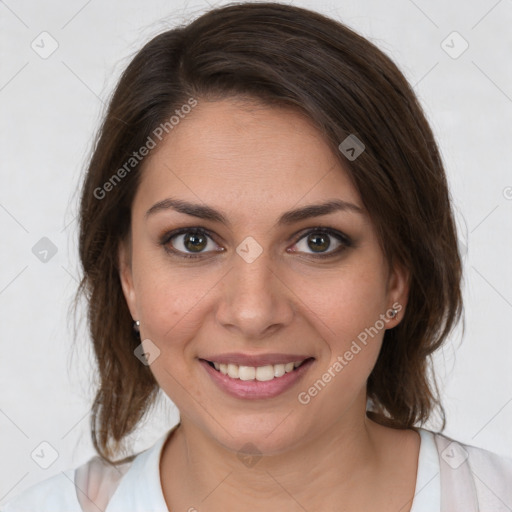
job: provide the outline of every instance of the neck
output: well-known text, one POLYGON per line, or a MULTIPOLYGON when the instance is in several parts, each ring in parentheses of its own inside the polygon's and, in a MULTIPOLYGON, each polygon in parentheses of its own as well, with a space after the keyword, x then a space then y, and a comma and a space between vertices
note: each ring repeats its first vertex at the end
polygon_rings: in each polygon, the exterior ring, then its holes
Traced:
POLYGON ((367 501, 367 490, 377 478, 381 464, 377 437, 380 427, 367 418, 363 409, 363 414, 354 414, 340 419, 319 435, 301 443, 277 455, 265 455, 241 460, 239 455, 223 446, 185 419, 172 437, 164 451, 161 464, 164 495, 171 510, 199 510, 204 511, 231 510, 234 502, 240 510, 268 510, 268 500, 272 499, 273 506, 282 511, 328 509, 341 499, 347 507, 352 505, 354 509, 362 510, 361 496, 367 501))

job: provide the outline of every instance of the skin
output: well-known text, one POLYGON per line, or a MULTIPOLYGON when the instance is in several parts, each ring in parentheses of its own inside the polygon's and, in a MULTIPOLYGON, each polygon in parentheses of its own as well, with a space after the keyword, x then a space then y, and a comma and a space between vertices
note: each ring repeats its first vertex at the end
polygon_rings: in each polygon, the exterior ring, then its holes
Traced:
MULTIPOLYGON (((132 207, 131 240, 121 245, 119 254, 121 285, 132 316, 140 321, 141 339, 150 339, 160 352, 150 368, 161 388, 180 409, 181 425, 165 444, 160 463, 162 488, 169 510, 268 510, 268 499, 276 509, 286 511, 312 510, 409 511, 414 493, 420 438, 414 430, 398 430, 381 426, 366 417, 366 383, 377 358, 385 330, 398 325, 407 304, 408 274, 404 269, 388 267, 358 192, 316 128, 300 114, 292 110, 246 103, 233 99, 202 101, 148 157, 132 207), (298 383, 277 397, 253 400, 231 397, 217 387, 199 361, 200 357, 228 352, 306 354, 316 359, 298 383), (374 324, 396 302, 401 305, 400 314, 388 322, 308 404, 298 402, 298 393, 306 391, 348 350, 358 334, 374 324), (193 259, 170 255, 159 242, 164 234, 181 227, 204 227, 213 235, 203 243, 201 257, 193 259), (287 210, 339 198, 362 208, 362 213, 347 210, 303 220, 288 226, 277 226, 277 218, 287 210), (315 258, 317 246, 307 241, 308 229, 320 226, 337 230, 353 239, 354 245, 327 259, 315 258), (170 197, 210 206, 224 213, 231 225, 196 218, 167 208, 145 218, 145 213, 156 203, 170 197), (264 251, 250 264, 238 255, 235 249, 250 235, 264 251), (241 447, 250 443, 263 455, 251 468, 236 457, 241 447)), ((179 234, 166 247, 194 255, 179 234)), ((327 252, 335 253, 340 244, 332 235, 327 252)))

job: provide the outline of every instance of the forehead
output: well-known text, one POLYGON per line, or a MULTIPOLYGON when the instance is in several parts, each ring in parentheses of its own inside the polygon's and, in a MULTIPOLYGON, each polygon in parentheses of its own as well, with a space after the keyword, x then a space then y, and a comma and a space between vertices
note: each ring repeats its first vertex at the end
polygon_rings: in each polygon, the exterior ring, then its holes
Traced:
POLYGON ((360 199, 347 174, 316 127, 302 114, 289 108, 273 107, 231 99, 217 101, 199 101, 193 111, 182 119, 158 145, 145 164, 136 200, 146 206, 171 196, 215 205, 224 210, 235 208, 253 216, 263 205, 277 213, 288 207, 318 200, 338 198, 360 204, 360 199))

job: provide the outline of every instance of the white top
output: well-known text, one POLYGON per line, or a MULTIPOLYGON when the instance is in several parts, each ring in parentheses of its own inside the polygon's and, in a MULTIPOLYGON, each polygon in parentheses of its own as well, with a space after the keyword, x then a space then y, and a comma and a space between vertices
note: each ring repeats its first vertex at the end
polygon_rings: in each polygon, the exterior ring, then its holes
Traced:
MULTIPOLYGON (((138 454, 133 460, 116 469, 104 464, 97 456, 77 468, 65 471, 34 485, 0 507, 0 512, 99 512, 169 512, 164 499, 160 478, 159 464, 164 443, 174 429, 167 432, 150 448, 138 454)), ((499 456, 489 451, 460 443, 439 434, 419 428, 421 440, 415 494, 410 512, 512 512, 512 458, 499 456)))

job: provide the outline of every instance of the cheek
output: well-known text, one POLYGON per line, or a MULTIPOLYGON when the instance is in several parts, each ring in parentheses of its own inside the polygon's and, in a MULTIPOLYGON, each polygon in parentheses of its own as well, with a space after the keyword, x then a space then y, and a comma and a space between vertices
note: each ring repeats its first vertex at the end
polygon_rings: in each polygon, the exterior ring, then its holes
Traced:
POLYGON ((166 256, 153 249, 152 251, 140 251, 133 255, 134 284, 136 291, 137 308, 139 312, 141 325, 141 331, 144 336, 153 340, 158 346, 162 345, 161 349, 166 349, 170 341, 183 339, 187 337, 187 332, 193 333, 200 324, 198 316, 202 299, 207 291, 213 284, 209 284, 209 279, 205 274, 203 280, 188 269, 166 260, 166 256))
MULTIPOLYGON (((189 339, 201 327, 201 306, 205 293, 204 282, 184 278, 183 276, 175 275, 160 279, 149 278, 139 289, 138 296, 139 310, 141 314, 141 323, 144 329, 144 335, 152 339, 164 349, 180 344, 180 340, 189 339)), ((157 277, 156 273, 153 277, 157 277)))
POLYGON ((379 267, 361 260, 323 275, 317 274, 314 279, 310 276, 302 277, 298 286, 298 293, 305 306, 304 311, 310 310, 309 317, 317 317, 324 325, 324 330, 330 338, 342 340, 356 336, 364 329, 373 325, 388 308, 386 296, 384 276, 379 267))
POLYGON ((375 363, 379 353, 386 325, 382 318, 388 308, 385 290, 385 282, 382 268, 372 260, 365 261, 361 259, 356 263, 338 270, 330 276, 326 276, 316 280, 313 288, 308 279, 303 279, 301 287, 301 301, 307 306, 302 309, 313 324, 313 328, 320 333, 325 356, 320 362, 315 378, 321 378, 327 372, 325 379, 335 381, 340 385, 357 388, 365 382, 375 363))
MULTIPOLYGON (((141 319, 141 336, 149 339, 158 347, 159 355, 151 365, 151 371, 162 390, 166 393, 182 412, 193 413, 194 409, 191 405, 189 395, 193 387, 190 376, 194 373, 195 356, 193 340, 197 338, 204 320, 205 293, 211 285, 207 286, 207 280, 193 279, 186 272, 155 266, 151 268, 148 264, 142 274, 137 293, 137 298, 141 319)), ((194 397, 198 394, 198 390, 193 390, 194 397)))
MULTIPOLYGON (((333 421, 340 412, 348 409, 357 397, 364 393, 367 380, 377 360, 386 326, 380 316, 387 310, 383 304, 383 296, 379 294, 380 283, 371 279, 361 279, 354 273, 351 278, 343 279, 324 289, 321 302, 317 299, 312 308, 317 314, 308 316, 314 320, 314 329, 322 334, 321 341, 324 347, 319 351, 321 355, 315 370, 301 388, 298 400, 300 404, 307 405, 312 416, 327 414, 333 421), (329 412, 325 414, 325 406, 329 412)), ((311 296, 311 303, 315 298, 311 296)))

